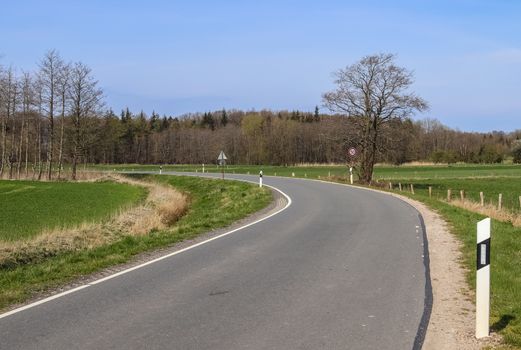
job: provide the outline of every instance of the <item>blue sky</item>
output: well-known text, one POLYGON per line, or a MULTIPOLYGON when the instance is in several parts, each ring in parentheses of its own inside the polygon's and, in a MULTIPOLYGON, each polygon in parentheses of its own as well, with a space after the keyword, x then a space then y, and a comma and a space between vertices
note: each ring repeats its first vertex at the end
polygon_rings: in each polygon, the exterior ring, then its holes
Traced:
POLYGON ((413 89, 430 103, 431 109, 416 118, 437 118, 450 127, 473 131, 521 129, 521 2, 501 0, 375 1, 177 1, 116 1, 104 0, 32 1, 16 0, 3 3, 0 25, 0 65, 12 65, 25 70, 35 70, 37 62, 48 49, 56 48, 66 60, 81 61, 90 66, 105 91, 107 105, 118 111, 126 106, 138 111, 178 114, 224 108, 313 110, 315 105, 321 105, 321 94, 333 88, 331 73, 368 54, 386 52, 398 54, 398 63, 414 71, 416 80, 413 89))

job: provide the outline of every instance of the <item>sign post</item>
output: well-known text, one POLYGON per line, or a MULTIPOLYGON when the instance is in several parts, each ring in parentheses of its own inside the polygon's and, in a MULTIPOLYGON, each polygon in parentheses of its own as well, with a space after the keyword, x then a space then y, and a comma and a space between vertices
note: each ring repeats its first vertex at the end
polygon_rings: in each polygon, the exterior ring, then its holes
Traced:
POLYGON ((490 218, 487 218, 477 223, 477 261, 476 284, 476 330, 475 334, 476 338, 489 337, 489 321, 490 299, 490 226, 491 222, 490 218))
POLYGON ((356 157, 357 153, 357 149, 353 147, 350 147, 348 150, 348 156, 350 164, 349 168, 350 178, 350 183, 352 186, 354 182, 353 179, 353 166, 354 158, 356 157))
POLYGON ((220 166, 221 166, 222 174, 222 178, 224 181, 224 167, 226 163, 227 158, 223 151, 221 151, 217 159, 220 166))
POLYGON ((260 170, 259 175, 259 187, 262 187, 263 185, 263 172, 264 171, 260 170))
POLYGON ((159 173, 161 176, 163 167, 161 164, 160 166, 159 173))

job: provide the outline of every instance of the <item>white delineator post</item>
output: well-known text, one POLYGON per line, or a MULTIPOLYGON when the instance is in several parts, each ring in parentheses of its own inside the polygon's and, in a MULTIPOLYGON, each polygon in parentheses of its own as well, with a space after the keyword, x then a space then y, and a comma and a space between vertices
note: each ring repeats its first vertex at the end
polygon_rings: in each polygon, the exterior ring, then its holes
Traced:
POLYGON ((161 164, 159 171, 160 176, 162 173, 162 168, 163 168, 161 164))
POLYGON ((263 185, 263 173, 262 169, 259 173, 259 187, 262 187, 263 185))
POLYGON ((476 338, 489 337, 489 321, 490 299, 490 226, 491 222, 490 218, 487 218, 477 223, 477 263, 476 286, 476 338))
POLYGON ((349 168, 350 174, 350 184, 353 185, 353 167, 351 167, 349 168))

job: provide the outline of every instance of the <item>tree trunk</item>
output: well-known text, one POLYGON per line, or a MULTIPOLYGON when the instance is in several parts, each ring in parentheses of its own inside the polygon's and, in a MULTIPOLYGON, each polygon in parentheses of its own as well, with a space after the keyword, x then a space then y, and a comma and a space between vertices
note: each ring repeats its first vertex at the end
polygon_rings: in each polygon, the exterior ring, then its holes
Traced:
POLYGON ((41 121, 39 117, 38 124, 38 148, 37 146, 38 154, 38 174, 37 178, 40 182, 42 176, 43 168, 43 166, 41 156, 42 146, 41 127, 41 121))
MULTIPOLYGON (((65 107, 65 102, 62 102, 62 113, 61 117, 60 134, 59 148, 58 165, 58 177, 60 180, 61 176, 62 169, 63 163, 63 149, 64 137, 64 133, 65 111, 64 113, 65 107)), ((65 101, 64 97, 62 95, 62 100, 65 101)))
POLYGON ((25 106, 22 115, 21 125, 20 136, 19 145, 17 155, 17 178, 20 179, 22 159, 23 146, 25 123, 25 106))
POLYGON ((54 138, 54 123, 53 110, 52 112, 53 107, 51 107, 51 110, 49 120, 49 142, 47 154, 47 168, 48 166, 47 173, 48 171, 47 175, 49 182, 52 178, 52 162, 53 158, 54 138))

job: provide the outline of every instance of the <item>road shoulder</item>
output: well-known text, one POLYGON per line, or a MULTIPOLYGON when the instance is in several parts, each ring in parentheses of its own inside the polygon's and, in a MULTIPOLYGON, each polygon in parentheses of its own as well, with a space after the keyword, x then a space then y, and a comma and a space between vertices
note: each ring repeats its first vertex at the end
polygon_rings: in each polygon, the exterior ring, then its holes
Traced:
POLYGON ((430 272, 433 296, 433 304, 427 331, 422 348, 427 350, 460 349, 465 350, 478 349, 485 344, 477 341, 474 335, 474 321, 475 308, 473 302, 473 293, 469 288, 465 277, 466 271, 461 262, 462 257, 461 244, 455 236, 451 233, 448 225, 439 214, 430 209, 423 203, 400 195, 389 193, 389 194, 402 200, 415 207, 423 217, 428 242, 430 263, 430 272))

